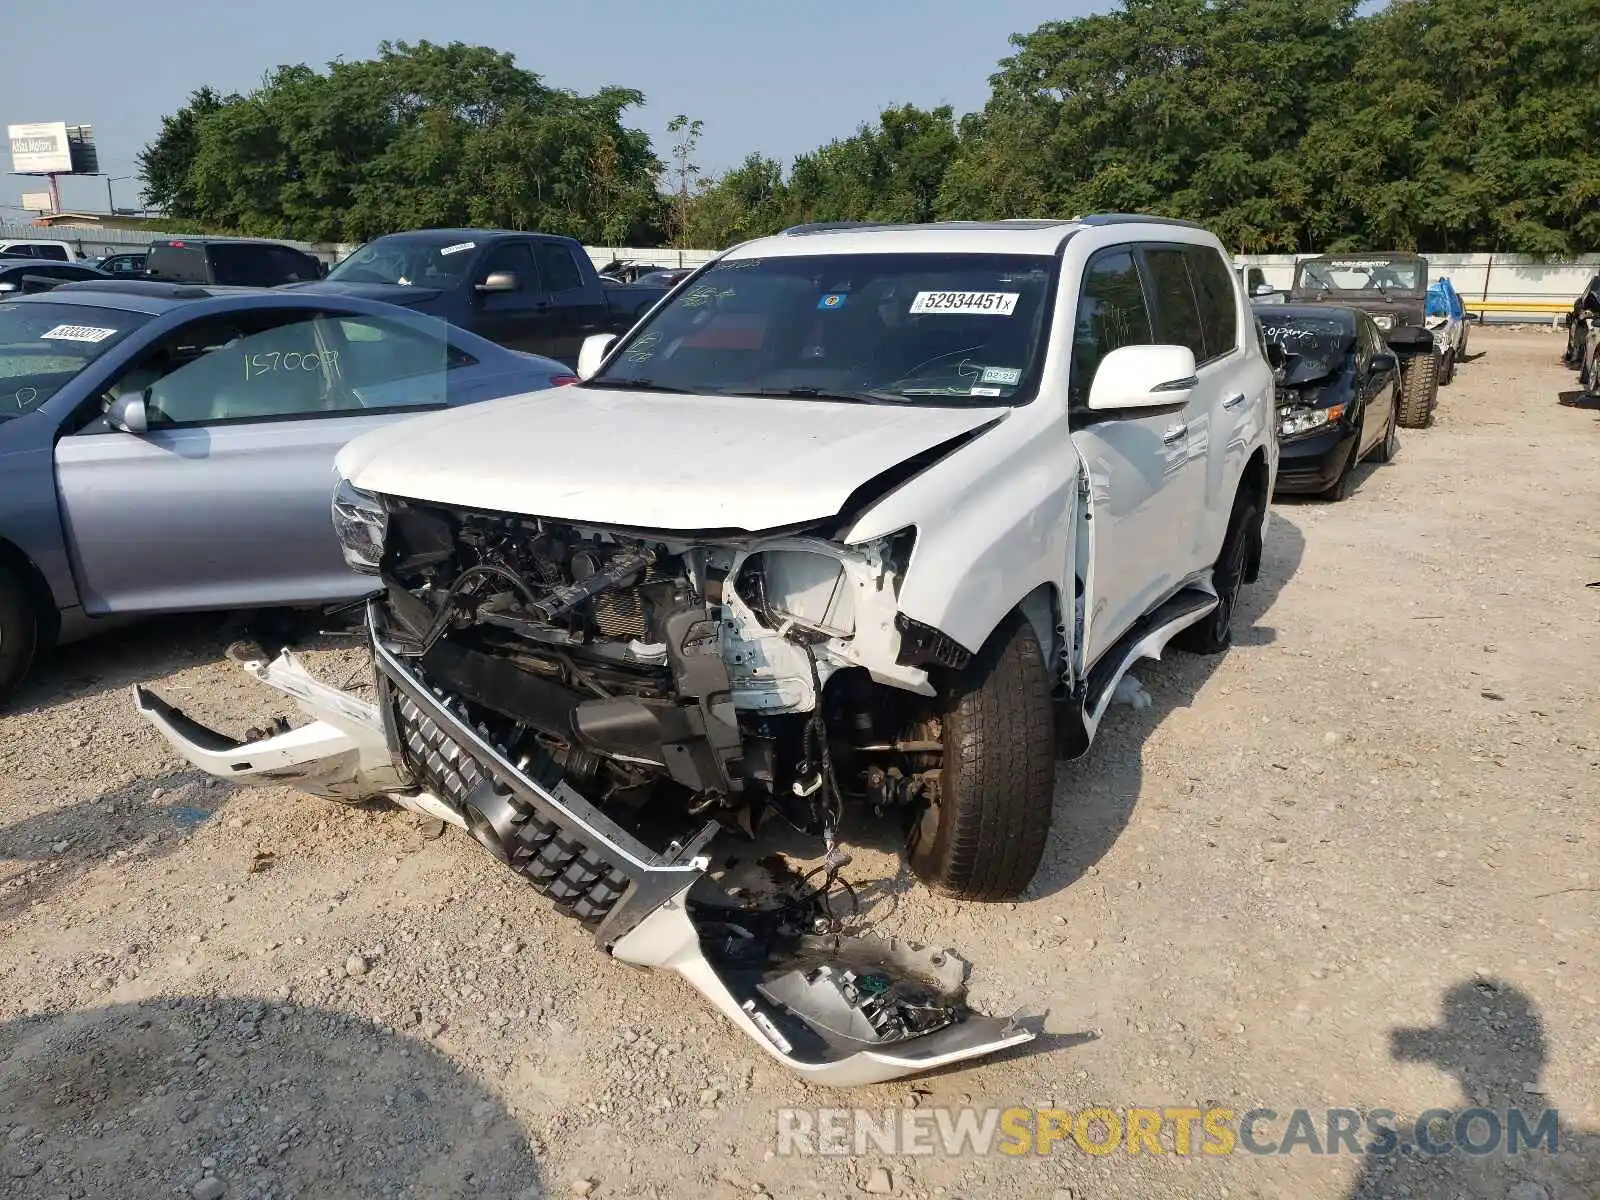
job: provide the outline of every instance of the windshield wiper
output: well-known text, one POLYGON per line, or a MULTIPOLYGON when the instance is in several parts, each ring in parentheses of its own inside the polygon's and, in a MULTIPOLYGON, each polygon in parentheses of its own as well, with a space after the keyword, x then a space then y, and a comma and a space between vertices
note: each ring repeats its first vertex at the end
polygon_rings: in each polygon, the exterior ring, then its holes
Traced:
POLYGON ((870 404, 893 403, 902 403, 906 400, 901 394, 866 390, 832 390, 811 386, 793 386, 777 388, 763 388, 722 392, 717 394, 757 397, 780 397, 870 404))
POLYGON ((601 377, 583 381, 582 386, 589 388, 610 388, 622 390, 639 390, 678 394, 693 394, 690 389, 655 383, 648 379, 633 379, 601 377))

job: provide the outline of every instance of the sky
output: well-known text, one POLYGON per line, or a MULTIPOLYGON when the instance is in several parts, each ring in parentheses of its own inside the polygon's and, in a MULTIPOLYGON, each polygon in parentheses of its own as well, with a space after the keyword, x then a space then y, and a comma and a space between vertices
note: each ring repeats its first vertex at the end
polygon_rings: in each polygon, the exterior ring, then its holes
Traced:
MULTIPOLYGON (((273 0, 54 0, 49 4, 0 0, 0 43, 9 49, 0 80, 0 125, 52 121, 93 125, 103 173, 133 177, 138 152, 158 133, 162 116, 181 107, 192 90, 207 83, 221 91, 249 91, 276 65, 372 57, 380 41, 460 41, 505 50, 551 85, 588 93, 610 83, 643 91, 648 105, 630 114, 630 123, 649 132, 663 160, 672 142, 664 127, 680 111, 706 124, 697 161, 707 175, 720 172, 755 150, 784 161, 843 135, 891 104, 952 105, 958 113, 980 108, 1011 34, 1112 6, 1105 0, 820 0, 780 4, 767 0, 273 0)), ((61 179, 62 207, 105 211, 105 178, 61 179)), ((18 220, 21 192, 44 190, 44 180, 0 175, 0 219, 18 220)), ((112 182, 117 207, 136 206, 140 184, 132 178, 112 182)))

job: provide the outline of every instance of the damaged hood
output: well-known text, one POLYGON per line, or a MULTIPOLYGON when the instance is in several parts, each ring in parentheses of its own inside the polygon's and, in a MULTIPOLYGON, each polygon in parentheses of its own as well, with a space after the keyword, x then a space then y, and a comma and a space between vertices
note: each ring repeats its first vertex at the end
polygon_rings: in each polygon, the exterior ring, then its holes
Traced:
POLYGON ((340 475, 365 491, 477 510, 542 516, 584 523, 667 530, 771 529, 836 515, 856 488, 907 459, 1007 415, 1007 407, 964 408, 622 391, 571 386, 445 411, 384 427, 351 442, 336 459, 340 475))

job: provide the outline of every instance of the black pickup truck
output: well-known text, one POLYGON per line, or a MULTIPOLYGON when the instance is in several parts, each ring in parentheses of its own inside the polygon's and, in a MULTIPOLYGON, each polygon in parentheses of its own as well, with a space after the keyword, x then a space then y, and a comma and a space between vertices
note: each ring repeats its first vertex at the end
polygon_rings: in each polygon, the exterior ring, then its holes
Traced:
POLYGON ((603 283, 580 244, 573 239, 545 234, 475 229, 431 229, 384 235, 365 244, 318 282, 286 285, 295 290, 329 292, 385 301, 434 315, 512 349, 540 354, 574 366, 583 340, 593 333, 624 333, 668 289, 658 286, 603 283))

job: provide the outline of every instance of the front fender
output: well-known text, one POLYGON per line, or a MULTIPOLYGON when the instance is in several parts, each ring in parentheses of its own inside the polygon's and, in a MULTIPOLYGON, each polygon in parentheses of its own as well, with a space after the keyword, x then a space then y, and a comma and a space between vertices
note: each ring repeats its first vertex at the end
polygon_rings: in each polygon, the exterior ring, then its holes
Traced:
POLYGON ((900 589, 897 606, 904 615, 945 634, 975 653, 999 624, 1024 598, 1045 586, 1071 596, 1071 551, 1075 538, 1081 465, 1063 422, 1029 420, 1020 412, 927 470, 868 510, 844 538, 854 544, 915 525, 916 543, 900 589))

